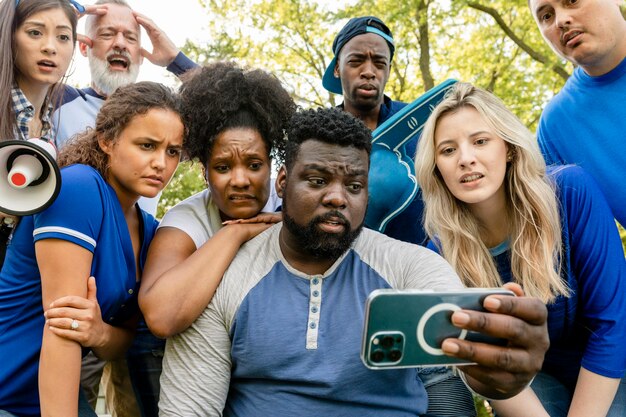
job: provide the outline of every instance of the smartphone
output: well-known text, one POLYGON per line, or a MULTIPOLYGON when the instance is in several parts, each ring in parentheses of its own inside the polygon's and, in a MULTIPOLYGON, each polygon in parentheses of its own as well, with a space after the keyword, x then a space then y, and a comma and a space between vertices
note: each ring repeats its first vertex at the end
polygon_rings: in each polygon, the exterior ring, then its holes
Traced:
POLYGON ((457 328, 451 322, 451 316, 454 311, 464 309, 484 311, 483 302, 488 295, 507 295, 514 296, 513 292, 500 288, 476 288, 453 291, 437 292, 422 290, 405 290, 381 289, 373 291, 366 300, 365 319, 361 353, 361 360, 370 369, 390 369, 423 366, 437 366, 467 364, 471 362, 445 355, 441 349, 442 341, 447 338, 456 338, 498 345, 506 345, 506 340, 488 336, 480 333, 457 328))

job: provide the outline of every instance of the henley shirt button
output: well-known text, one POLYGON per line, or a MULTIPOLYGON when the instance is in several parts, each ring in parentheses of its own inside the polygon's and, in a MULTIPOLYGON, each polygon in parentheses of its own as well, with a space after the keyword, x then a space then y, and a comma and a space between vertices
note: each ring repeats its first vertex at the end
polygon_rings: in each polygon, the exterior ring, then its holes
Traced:
POLYGON ((316 324, 313 322, 310 323, 310 328, 313 329, 317 328, 316 327, 316 324))
POLYGON ((313 284, 316 285, 319 283, 319 279, 318 278, 314 278, 312 281, 313 284))
POLYGON ((316 291, 312 291, 314 292, 312 293, 314 297, 318 297, 319 295, 319 291, 315 290, 316 291))
POLYGON ((134 291, 132 290, 134 289, 130 289, 129 288, 128 293, 132 295, 134 291))
POLYGON ((312 313, 316 313, 318 312, 318 308, 314 306, 311 308, 312 313))

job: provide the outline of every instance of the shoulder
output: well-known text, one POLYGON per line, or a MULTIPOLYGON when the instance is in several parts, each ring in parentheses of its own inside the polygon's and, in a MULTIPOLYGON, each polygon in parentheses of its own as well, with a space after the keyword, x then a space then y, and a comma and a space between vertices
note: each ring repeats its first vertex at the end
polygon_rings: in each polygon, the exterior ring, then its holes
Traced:
POLYGON ((554 182, 558 190, 563 190, 564 188, 574 186, 593 187, 597 186, 592 178, 582 167, 575 165, 554 165, 548 167, 546 171, 547 176, 554 182))
POLYGON ((187 219, 198 218, 208 218, 210 215, 208 208, 208 206, 211 202, 209 189, 205 189, 193 195, 178 203, 166 212, 161 222, 161 226, 174 226, 179 222, 183 222, 187 219))
MULTIPOLYGON (((106 182, 102 176, 97 170, 90 166, 81 164, 74 164, 61 169, 61 173, 63 184, 63 186, 70 186, 75 187, 80 186, 87 187, 92 185, 95 183, 101 184, 106 182)), ((82 190, 88 192, 87 188, 82 190)))
POLYGON ((375 231, 364 229, 353 246, 354 250, 361 258, 365 262, 383 277, 395 288, 433 289, 438 290, 461 288, 461 283, 453 269, 443 258, 433 251, 422 246, 397 240, 375 231))

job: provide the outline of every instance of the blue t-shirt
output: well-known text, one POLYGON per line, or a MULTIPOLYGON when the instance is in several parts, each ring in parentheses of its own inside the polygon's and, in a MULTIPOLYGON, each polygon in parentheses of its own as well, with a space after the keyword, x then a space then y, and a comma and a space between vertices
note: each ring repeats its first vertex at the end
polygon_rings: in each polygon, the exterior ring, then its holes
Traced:
MULTIPOLYGON (((136 299, 138 288, 135 258, 126 221, 115 192, 95 169, 84 165, 73 165, 62 170, 62 186, 58 197, 48 209, 35 215, 22 218, 7 249, 7 257, 0 274, 0 388, 0 410, 5 410, 18 415, 31 416, 39 415, 38 378, 38 365, 45 319, 43 315, 41 281, 35 255, 35 242, 44 239, 59 239, 75 243, 93 253, 91 273, 96 279, 98 300, 104 321, 111 324, 123 322, 137 312, 136 299)), ((156 229, 157 221, 151 216, 140 210, 143 231, 140 264, 142 268, 148 246, 156 229)))
POLYGON ((596 181, 605 195, 614 216, 622 225, 626 226, 626 181, 622 180, 626 172, 626 58, 616 68, 604 75, 596 77, 589 76, 579 66, 562 89, 547 106, 542 115, 537 133, 540 146, 548 164, 575 164, 584 168, 596 181))
MULTIPOLYGON (((548 328, 550 339, 550 347, 545 358, 543 370, 558 379, 573 391, 581 366, 594 373, 612 378, 622 378, 626 369, 626 276, 626 264, 620 239, 610 210, 603 195, 595 182, 582 168, 574 166, 552 167, 547 173, 555 180, 560 208, 563 247, 561 265, 561 275, 573 294, 568 298, 561 296, 548 306, 548 328)), ((503 283, 513 280, 511 269, 509 248, 506 244, 490 249, 503 283)), ((437 251, 432 241, 427 247, 437 251)))

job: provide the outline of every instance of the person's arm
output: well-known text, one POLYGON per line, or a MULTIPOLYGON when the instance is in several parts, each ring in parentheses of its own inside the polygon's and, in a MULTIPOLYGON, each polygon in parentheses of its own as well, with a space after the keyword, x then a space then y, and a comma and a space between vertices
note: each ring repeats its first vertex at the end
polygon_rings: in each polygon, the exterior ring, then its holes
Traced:
POLYGON ((224 303, 217 299, 207 307, 202 314, 188 330, 168 340, 163 361, 163 369, 160 380, 161 388, 159 404, 159 417, 221 416, 227 399, 231 374, 231 341, 229 336, 230 322, 226 317, 233 307, 224 307, 224 303))
POLYGON ((134 337, 136 324, 136 319, 127 327, 112 326, 104 322, 97 299, 97 291, 95 278, 90 276, 87 286, 87 298, 76 296, 66 296, 54 301, 45 314, 47 327, 57 336, 80 343, 84 347, 90 347, 97 357, 104 360, 111 360, 123 358, 134 337), (74 329, 70 326, 75 321, 78 327, 74 329))
POLYGON ((517 395, 507 400, 493 400, 489 402, 499 417, 525 417, 529 416, 538 417, 550 417, 531 387, 527 388, 517 395))
MULTIPOLYGON (((77 416, 78 408, 78 396, 81 361, 81 347, 79 343, 60 337, 51 331, 48 326, 44 326, 39 368, 39 392, 42 417, 56 416, 63 417, 72 417, 77 416)), ((88 250, 70 242, 56 239, 44 239, 36 242, 35 246, 37 261, 41 275, 42 301, 44 311, 48 309, 51 303, 58 298, 69 295, 84 297, 88 294, 86 282, 89 276, 93 254, 88 250)))
POLYGON ((230 264, 242 244, 271 226, 269 223, 230 224, 222 228, 197 250, 192 239, 184 231, 171 227, 163 227, 158 230, 150 246, 139 292, 139 305, 148 326, 155 335, 166 338, 185 330, 199 316, 209 303, 225 271, 230 264))
POLYGON ((507 346, 497 346, 457 339, 445 339, 441 347, 445 354, 470 361, 477 364, 459 367, 462 377, 471 389, 481 395, 491 399, 505 399, 516 395, 526 388, 541 368, 545 353, 550 345, 547 328, 547 309, 540 299, 524 297, 520 286, 516 284, 505 284, 506 288, 511 290, 518 296, 488 296, 483 304, 487 312, 464 310, 453 312, 452 323, 458 327, 509 340, 507 346))
POLYGON ((591 372, 581 367, 572 401, 568 413, 568 417, 605 417, 612 403, 620 383, 620 378, 608 378, 591 372))

